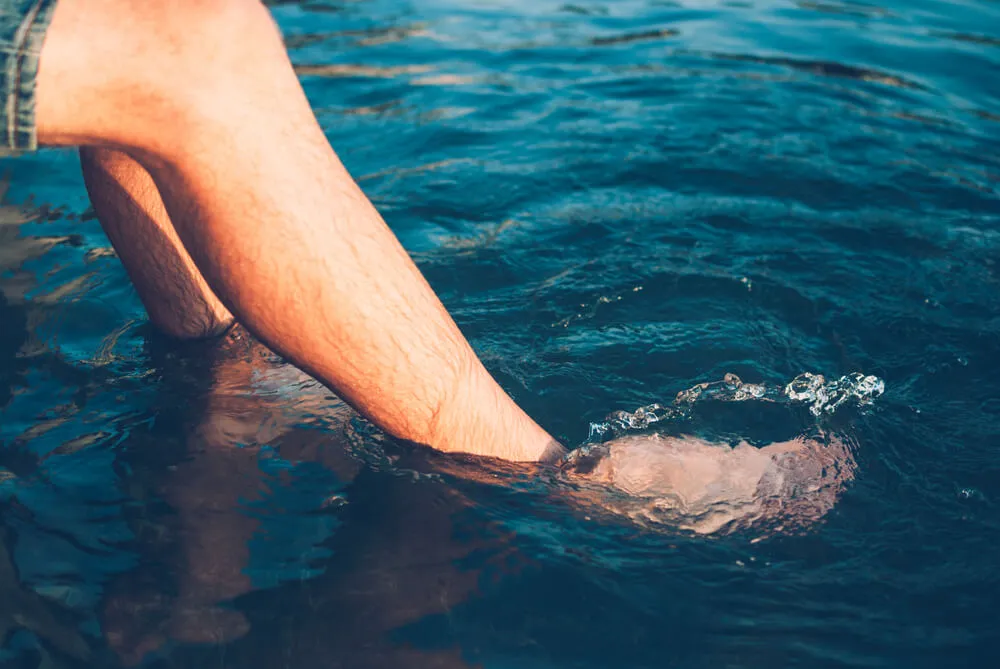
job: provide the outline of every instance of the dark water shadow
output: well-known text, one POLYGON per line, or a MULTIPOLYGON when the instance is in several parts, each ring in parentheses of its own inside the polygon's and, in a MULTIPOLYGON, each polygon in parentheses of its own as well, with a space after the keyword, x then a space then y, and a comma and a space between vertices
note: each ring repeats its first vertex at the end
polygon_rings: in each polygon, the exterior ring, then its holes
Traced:
POLYGON ((955 41, 968 43, 983 46, 1000 48, 1000 38, 981 34, 943 32, 933 32, 932 35, 948 39, 955 41))
POLYGON ((880 84, 908 90, 923 91, 927 90, 924 86, 900 76, 874 69, 855 66, 829 61, 761 56, 742 54, 712 52, 698 54, 703 56, 719 60, 750 63, 787 68, 806 73, 826 77, 852 79, 880 84))
POLYGON ((444 613, 476 592, 482 569, 507 559, 509 535, 470 514, 471 503, 449 486, 397 469, 353 429, 353 414, 323 390, 291 398, 253 389, 251 379, 287 373, 261 345, 241 337, 235 340, 180 346, 164 341, 150 348, 152 364, 162 375, 154 408, 157 421, 135 426, 119 449, 118 470, 131 500, 125 510, 136 540, 120 549, 138 552, 138 566, 109 583, 100 613, 106 643, 126 666, 142 661, 151 666, 224 666, 467 667, 454 649, 420 650, 392 639, 392 631, 431 615, 444 613), (311 559, 300 567, 314 573, 273 589, 249 578, 247 570, 281 538, 281 524, 310 521, 338 528, 318 546, 332 557, 311 559), (301 509, 289 501, 292 490, 313 495, 314 503, 301 509), (474 567, 479 555, 492 556, 485 566, 474 567))
POLYGON ((856 2, 847 2, 839 3, 810 0, 796 0, 795 5, 801 9, 828 14, 866 18, 885 18, 894 17, 893 13, 882 7, 856 2))
POLYGON ((602 37, 595 37, 590 40, 591 46, 610 46, 626 44, 637 42, 666 39, 676 37, 680 35, 680 31, 673 29, 653 29, 645 31, 602 37))
POLYGON ((26 631, 35 636, 38 644, 34 650, 39 659, 39 666, 80 666, 97 658, 91 645, 78 630, 79 621, 58 606, 24 586, 21 582, 12 555, 16 541, 15 536, 7 527, 8 518, 12 515, 11 505, 0 503, 0 648, 4 647, 12 636, 19 631, 26 631))

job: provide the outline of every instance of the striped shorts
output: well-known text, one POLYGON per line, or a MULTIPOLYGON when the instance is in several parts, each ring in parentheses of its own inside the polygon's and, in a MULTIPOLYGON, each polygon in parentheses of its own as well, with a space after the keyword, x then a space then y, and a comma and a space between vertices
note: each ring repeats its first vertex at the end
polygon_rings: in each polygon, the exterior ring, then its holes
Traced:
POLYGON ((37 149, 37 137, 35 121, 35 87, 42 44, 57 0, 0 0, 0 156, 10 155, 37 149))

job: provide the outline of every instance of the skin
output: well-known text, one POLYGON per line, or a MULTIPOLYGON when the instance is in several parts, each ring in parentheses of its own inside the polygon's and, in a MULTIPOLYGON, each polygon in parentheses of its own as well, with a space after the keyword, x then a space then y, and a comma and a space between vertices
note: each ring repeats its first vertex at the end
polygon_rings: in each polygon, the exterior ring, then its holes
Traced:
POLYGON ((164 333, 179 339, 200 339, 223 334, 234 322, 234 318, 211 289, 180 240, 152 178, 142 166, 124 152, 98 147, 80 148, 80 160, 85 183, 92 204, 104 231, 116 250, 147 312, 151 323, 164 333))
POLYGON ((38 140, 45 145, 94 147, 126 154, 84 154, 96 207, 155 321, 177 334, 211 334, 233 316, 266 345, 334 390, 358 411, 396 437, 450 452, 464 452, 520 461, 558 458, 563 448, 517 406, 489 374, 404 249, 337 158, 319 126, 291 66, 278 31, 264 5, 252 0, 130 2, 126 0, 62 0, 57 6, 41 55, 37 88, 38 140))

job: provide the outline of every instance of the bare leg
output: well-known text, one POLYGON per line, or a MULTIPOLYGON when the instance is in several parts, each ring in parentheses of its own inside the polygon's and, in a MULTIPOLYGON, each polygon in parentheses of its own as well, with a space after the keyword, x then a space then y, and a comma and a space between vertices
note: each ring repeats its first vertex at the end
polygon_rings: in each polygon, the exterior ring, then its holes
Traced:
POLYGON ((209 337, 225 331, 233 322, 233 317, 214 294, 180 241, 151 176, 139 163, 120 151, 86 146, 79 151, 85 183, 97 216, 131 279, 152 323, 167 334, 184 339, 209 337))
POLYGON ((254 0, 194 1, 60 0, 42 52, 37 93, 38 138, 45 144, 101 146, 125 150, 150 171, 185 247, 221 302, 263 342, 337 391, 347 401, 393 435, 445 450, 470 452, 517 460, 533 460, 557 454, 561 448, 509 398, 490 376, 414 264, 332 151, 310 108, 289 61, 280 36, 265 6, 254 0))

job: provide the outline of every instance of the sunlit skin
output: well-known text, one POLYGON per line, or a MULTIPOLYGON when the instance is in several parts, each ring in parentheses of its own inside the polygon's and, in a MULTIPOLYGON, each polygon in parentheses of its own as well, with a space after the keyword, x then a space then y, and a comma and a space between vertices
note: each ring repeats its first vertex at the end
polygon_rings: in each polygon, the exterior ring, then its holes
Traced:
POLYGON ((340 397, 392 435, 444 451, 473 453, 523 462, 558 457, 564 451, 549 434, 519 408, 490 375, 402 246, 338 159, 319 126, 287 57, 281 37, 266 7, 252 0, 133 2, 126 0, 62 0, 57 6, 41 54, 36 93, 38 137, 42 144, 115 150, 130 156, 84 151, 89 183, 106 227, 156 324, 173 334, 197 336, 217 332, 231 315, 266 345, 337 392, 340 397))

